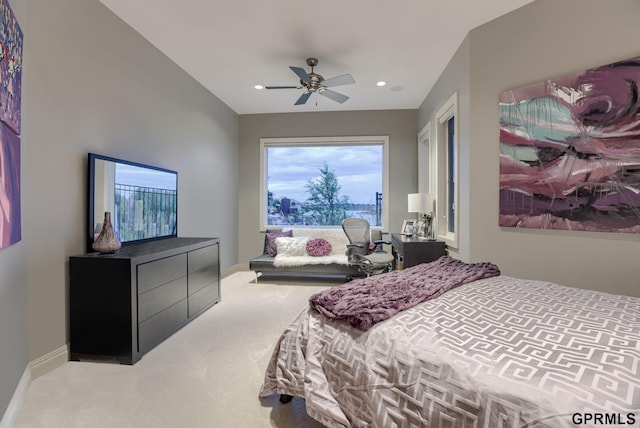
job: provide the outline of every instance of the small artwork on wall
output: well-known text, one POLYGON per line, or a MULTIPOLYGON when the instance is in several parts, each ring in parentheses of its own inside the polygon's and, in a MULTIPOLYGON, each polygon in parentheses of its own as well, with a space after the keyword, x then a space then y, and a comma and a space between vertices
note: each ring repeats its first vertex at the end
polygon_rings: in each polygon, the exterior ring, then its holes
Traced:
POLYGON ((9 5, 8 0, 0 0, 0 121, 4 122, 14 133, 20 135, 21 111, 21 83, 22 65, 23 35, 19 25, 9 5))
POLYGON ((640 233, 640 99, 638 85, 640 81, 640 56, 619 62, 501 92, 499 103, 500 129, 500 191, 499 226, 510 227, 640 233))
POLYGON ((7 126, 0 122, 0 248, 4 248, 21 240, 20 186, 20 140, 7 126))

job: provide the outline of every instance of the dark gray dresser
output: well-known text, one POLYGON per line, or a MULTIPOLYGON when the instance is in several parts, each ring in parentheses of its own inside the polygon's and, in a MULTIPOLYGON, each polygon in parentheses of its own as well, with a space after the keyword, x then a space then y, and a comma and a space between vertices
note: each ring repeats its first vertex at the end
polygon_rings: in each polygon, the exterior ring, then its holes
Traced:
POLYGON ((70 359, 78 361, 93 360, 118 362, 124 364, 134 364, 147 352, 220 300, 219 240, 215 238, 171 238, 163 240, 124 246, 116 254, 104 255, 92 253, 69 257, 70 295, 70 359))

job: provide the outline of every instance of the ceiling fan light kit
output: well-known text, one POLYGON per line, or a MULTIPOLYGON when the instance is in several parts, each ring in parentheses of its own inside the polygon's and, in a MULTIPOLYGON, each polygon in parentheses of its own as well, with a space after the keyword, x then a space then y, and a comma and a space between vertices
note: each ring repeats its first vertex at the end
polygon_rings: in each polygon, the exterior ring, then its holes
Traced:
POLYGON ((321 75, 314 72, 314 68, 318 63, 318 59, 314 58, 306 58, 307 65, 311 67, 311 70, 308 74, 303 68, 292 66, 289 68, 300 78, 300 86, 265 86, 265 89, 303 89, 307 90, 298 98, 294 105, 304 105, 313 93, 319 94, 339 103, 344 103, 350 97, 327 88, 332 87, 346 85, 355 83, 354 78, 349 74, 345 74, 333 77, 325 80, 321 75))

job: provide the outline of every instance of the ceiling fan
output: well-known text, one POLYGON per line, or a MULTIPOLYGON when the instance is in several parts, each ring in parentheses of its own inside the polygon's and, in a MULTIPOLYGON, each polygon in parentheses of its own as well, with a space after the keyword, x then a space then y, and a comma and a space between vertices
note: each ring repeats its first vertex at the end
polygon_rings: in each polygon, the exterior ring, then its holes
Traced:
POLYGON ((317 93, 339 103, 344 103, 350 97, 327 88, 343 85, 352 84, 356 82, 350 74, 345 74, 326 79, 322 76, 314 72, 314 68, 318 63, 318 59, 314 58, 307 58, 306 63, 312 68, 308 74, 303 68, 291 66, 289 67, 300 79, 301 86, 265 86, 266 89, 301 89, 305 88, 307 90, 298 99, 294 105, 301 105, 306 103, 309 98, 313 93, 317 93))

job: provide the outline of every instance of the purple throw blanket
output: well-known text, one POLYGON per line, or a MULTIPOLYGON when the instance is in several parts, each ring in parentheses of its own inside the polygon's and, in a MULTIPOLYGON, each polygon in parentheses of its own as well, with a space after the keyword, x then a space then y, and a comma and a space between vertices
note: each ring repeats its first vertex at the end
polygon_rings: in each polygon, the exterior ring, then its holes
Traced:
POLYGON ((331 319, 343 319, 358 329, 367 330, 374 324, 389 318, 398 312, 414 306, 426 300, 432 299, 460 285, 481 279, 500 275, 500 271, 496 265, 485 262, 468 264, 445 255, 433 262, 422 264, 402 270, 356 280, 347 284, 331 288, 311 296, 309 300, 311 307, 331 319))

